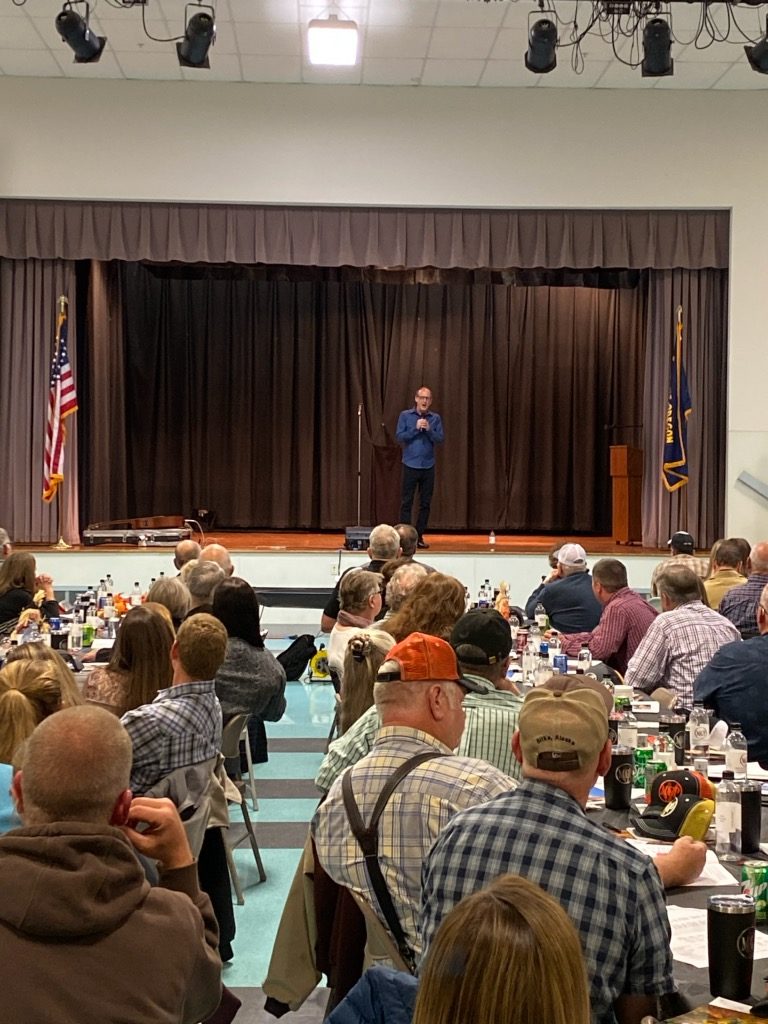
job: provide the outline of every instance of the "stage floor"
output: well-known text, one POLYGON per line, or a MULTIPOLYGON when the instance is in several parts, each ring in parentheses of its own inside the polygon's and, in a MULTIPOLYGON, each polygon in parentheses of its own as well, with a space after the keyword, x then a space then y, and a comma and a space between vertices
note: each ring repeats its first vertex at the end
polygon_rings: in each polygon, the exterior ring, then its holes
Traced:
MULTIPOLYGON (((644 548, 640 545, 624 545, 616 543, 611 537, 573 534, 559 538, 548 535, 497 535, 495 545, 491 549, 487 533, 447 533, 431 532, 426 535, 430 552, 451 554, 488 552, 492 550, 499 554, 531 554, 548 553, 558 540, 580 542, 587 551, 611 555, 638 555, 666 553, 666 549, 644 548)), ((316 552, 337 551, 344 546, 344 532, 331 532, 287 531, 214 531, 205 534, 205 542, 222 544, 233 552, 316 552)), ((82 551, 95 550, 115 551, 136 550, 133 545, 117 544, 83 545, 77 549, 82 551)))

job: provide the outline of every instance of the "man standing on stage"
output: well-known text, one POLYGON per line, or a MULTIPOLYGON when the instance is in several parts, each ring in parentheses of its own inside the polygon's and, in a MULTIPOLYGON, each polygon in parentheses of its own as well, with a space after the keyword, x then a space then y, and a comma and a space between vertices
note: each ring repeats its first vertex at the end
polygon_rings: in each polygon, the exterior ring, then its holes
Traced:
POLYGON ((415 395, 415 407, 400 413, 395 436, 403 449, 403 466, 400 520, 404 523, 411 523, 412 506, 417 485, 419 490, 419 509, 416 526, 418 537, 418 547, 424 549, 429 546, 424 539, 434 485, 435 467, 435 445, 445 441, 441 417, 430 410, 433 395, 428 387, 421 386, 415 395))

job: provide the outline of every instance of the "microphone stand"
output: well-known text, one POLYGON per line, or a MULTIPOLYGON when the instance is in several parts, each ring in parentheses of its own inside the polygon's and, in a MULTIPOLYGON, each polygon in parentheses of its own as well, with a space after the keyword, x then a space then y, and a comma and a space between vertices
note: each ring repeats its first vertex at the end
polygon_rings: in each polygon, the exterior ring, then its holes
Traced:
POLYGON ((361 524, 361 465, 362 457, 361 453, 362 439, 362 427, 361 423, 362 409, 362 402, 358 406, 358 426, 357 449, 357 517, 356 524, 359 528, 361 524))

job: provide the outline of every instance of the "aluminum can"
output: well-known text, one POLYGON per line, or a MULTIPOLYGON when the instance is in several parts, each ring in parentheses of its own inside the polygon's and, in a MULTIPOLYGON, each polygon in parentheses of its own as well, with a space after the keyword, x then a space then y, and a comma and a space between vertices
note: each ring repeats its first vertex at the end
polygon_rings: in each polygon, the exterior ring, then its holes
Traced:
POLYGON ((756 923, 761 924, 768 923, 768 861, 745 861, 742 867, 741 890, 744 895, 752 896, 755 902, 756 914, 756 923))
POLYGON ((556 654, 553 659, 553 668, 560 674, 564 675, 568 673, 568 657, 564 654, 556 654))
POLYGON ((645 789, 645 771, 646 765, 653 759, 653 749, 650 747, 638 747, 635 751, 634 756, 635 774, 634 783, 635 787, 641 788, 645 789))

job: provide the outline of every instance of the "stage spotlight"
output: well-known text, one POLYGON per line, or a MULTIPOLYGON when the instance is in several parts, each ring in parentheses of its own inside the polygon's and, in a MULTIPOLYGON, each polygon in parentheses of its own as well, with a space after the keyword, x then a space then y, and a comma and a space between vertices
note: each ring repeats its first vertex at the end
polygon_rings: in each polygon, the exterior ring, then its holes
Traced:
POLYGON ((205 5, 196 4, 185 7, 185 16, 186 24, 184 38, 176 46, 179 63, 182 67, 210 69, 208 55, 209 50, 215 39, 216 30, 215 21, 215 11, 213 7, 207 7, 201 10, 205 5), (191 7, 197 12, 189 17, 188 12, 191 7))
POLYGON ((768 74, 768 18, 766 24, 766 32, 760 40, 754 45, 745 45, 744 50, 751 68, 756 72, 763 74, 768 74))
POLYGON ((535 73, 548 73, 556 68, 556 49, 558 42, 556 24, 552 21, 544 17, 536 21, 530 28, 528 49, 525 55, 525 65, 527 69, 535 73))
POLYGON ((643 57, 641 65, 642 77, 660 77, 673 75, 674 62, 671 56, 671 30, 669 22, 660 18, 653 18, 646 23, 643 32, 643 57))
POLYGON ((313 19, 309 22, 307 36, 309 62, 313 65, 338 66, 353 66, 357 63, 358 43, 358 27, 355 21, 339 19, 336 15, 329 15, 327 19, 313 19))
POLYGON ((67 2, 55 19, 56 28, 62 40, 68 44, 75 54, 74 63, 98 63, 107 41, 106 37, 98 37, 90 30, 89 23, 90 10, 87 1, 85 5, 85 18, 72 8, 82 0, 72 0, 71 4, 67 2))

